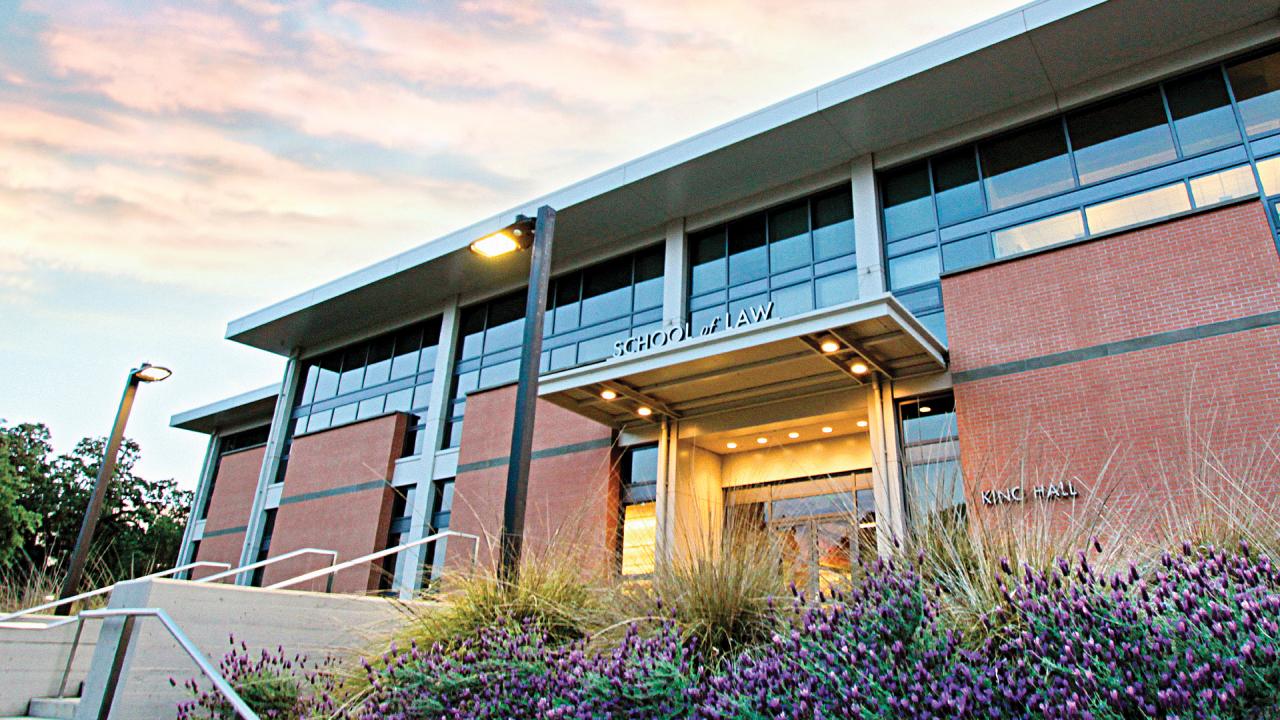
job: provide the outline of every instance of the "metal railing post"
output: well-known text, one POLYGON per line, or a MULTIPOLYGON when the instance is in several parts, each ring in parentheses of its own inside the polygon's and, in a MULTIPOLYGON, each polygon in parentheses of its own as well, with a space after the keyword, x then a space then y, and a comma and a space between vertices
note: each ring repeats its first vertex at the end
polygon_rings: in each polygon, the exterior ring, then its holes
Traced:
POLYGON ((117 690, 125 659, 133 633, 135 617, 127 614, 124 618, 120 636, 115 647, 103 694, 102 702, 99 707, 97 716, 98 720, 108 720, 117 690))
POLYGON ((77 626, 69 651, 64 670, 56 697, 60 698, 65 697, 66 686, 69 678, 82 634, 84 622, 83 618, 78 615, 76 616, 77 626))

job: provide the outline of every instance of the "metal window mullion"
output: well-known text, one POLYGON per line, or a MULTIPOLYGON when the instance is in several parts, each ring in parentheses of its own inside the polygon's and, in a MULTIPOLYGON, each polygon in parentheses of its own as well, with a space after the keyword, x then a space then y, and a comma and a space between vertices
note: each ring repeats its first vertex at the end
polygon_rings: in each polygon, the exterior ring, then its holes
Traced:
POLYGON ((1243 144, 1248 162, 1253 172, 1259 195, 1263 200, 1264 215, 1268 221, 1277 253, 1280 254, 1280 222, 1276 208, 1266 200, 1267 196, 1266 190, 1262 182, 1262 178, 1257 166, 1257 161, 1245 123, 1237 101, 1227 68, 1226 63, 1219 63, 1222 78, 1226 88, 1229 102, 1231 106, 1243 144))
POLYGON ((1074 186, 1076 190, 1083 186, 1079 174, 1074 153, 1074 148, 1069 130, 1069 126, 1067 120, 1067 113, 1061 113, 1059 117, 1069 163, 1073 177, 1074 186))
POLYGON ((1165 82, 1156 83, 1157 90, 1160 96, 1174 145, 1176 159, 1180 161, 1185 158, 1176 126, 1168 99, 1165 82))

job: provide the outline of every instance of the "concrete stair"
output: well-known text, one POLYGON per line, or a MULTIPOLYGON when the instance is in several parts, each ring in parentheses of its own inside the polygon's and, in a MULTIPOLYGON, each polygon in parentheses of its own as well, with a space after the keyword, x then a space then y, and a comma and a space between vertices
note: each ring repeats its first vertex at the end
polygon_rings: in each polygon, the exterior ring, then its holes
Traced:
POLYGON ((80 700, 79 698, 36 698, 31 700, 25 716, 2 718, 0 720, 74 720, 80 700))

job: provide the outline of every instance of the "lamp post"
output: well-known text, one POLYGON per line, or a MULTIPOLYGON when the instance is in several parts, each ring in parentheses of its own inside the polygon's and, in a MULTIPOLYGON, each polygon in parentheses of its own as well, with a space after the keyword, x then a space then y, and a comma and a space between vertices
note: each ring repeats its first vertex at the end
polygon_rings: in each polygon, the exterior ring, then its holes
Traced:
MULTIPOLYGON (((83 573, 93 536, 114 471, 125 428, 133 403, 137 387, 142 383, 158 382, 167 379, 172 373, 169 369, 144 362, 137 368, 130 371, 111 433, 106 446, 91 498, 85 513, 59 599, 64 599, 76 595, 83 573)), ((70 613, 70 603, 57 607, 56 614, 65 615, 70 613)))
POLYGON ((499 579, 506 582, 514 582, 517 576, 522 546, 532 442, 536 409, 538 377, 556 212, 548 205, 537 209, 536 219, 520 215, 513 225, 471 243, 471 251, 488 258, 501 256, 522 249, 531 248, 531 259, 512 437, 509 458, 500 538, 499 579))

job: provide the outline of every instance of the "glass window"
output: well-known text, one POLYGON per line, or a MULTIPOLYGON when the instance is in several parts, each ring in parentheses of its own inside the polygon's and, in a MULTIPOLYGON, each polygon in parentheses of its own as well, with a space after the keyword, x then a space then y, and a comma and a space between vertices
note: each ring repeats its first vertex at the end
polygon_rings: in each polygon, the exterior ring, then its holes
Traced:
POLYGON ((825 277, 818 278, 815 283, 816 302, 819 307, 828 307, 855 300, 857 296, 857 282, 856 272, 848 271, 825 277))
POLYGON ((935 221, 927 163, 922 162, 885 173, 881 182, 884 225, 885 236, 890 240, 918 234, 935 226, 935 221))
POLYGON ((635 256, 634 281, 634 310, 640 310, 661 307, 663 300, 663 280, 665 268, 665 248, 661 245, 642 252, 635 256))
POLYGON ((484 354, 507 348, 517 347, 522 342, 526 300, 528 295, 523 291, 489 302, 484 337, 484 354))
POLYGON ((725 287, 727 283, 727 270, 725 236, 724 227, 714 229, 691 236, 691 292, 696 295, 707 291, 725 287))
POLYGON ((1280 156, 1274 156, 1258 162, 1256 166, 1265 194, 1269 196, 1273 195, 1280 194, 1280 156))
POLYGON ((338 387, 338 394, 345 394, 361 389, 367 353, 367 346, 362 344, 351 347, 342 354, 342 370, 338 387))
POLYGON ((1078 173, 1081 184, 1089 184, 1176 159, 1177 155, 1159 91, 1150 89, 1095 108, 1069 115, 1067 121, 1078 173))
POLYGON ((992 210, 1006 208, 1070 189, 1075 186, 1062 127, 1057 118, 981 144, 979 150, 988 202, 992 210))
POLYGON ((812 264, 812 242, 809 236, 809 209, 806 201, 771 212, 769 216, 769 238, 770 272, 774 274, 812 264))
POLYGON ((624 507, 621 549, 621 575, 626 576, 641 576, 653 574, 655 564, 656 536, 656 502, 628 505, 624 507))
POLYGON ((913 517, 918 520, 924 515, 964 506, 965 501, 963 479, 959 461, 958 435, 954 398, 949 394, 908 400, 899 404, 904 467, 909 507, 913 517))
POLYGON ((985 209, 979 177, 976 154, 970 145, 938 156, 932 160, 932 166, 939 224, 945 225, 970 219, 984 213, 985 209))
POLYGON ((1167 83, 1165 89, 1179 144, 1185 155, 1194 155, 1239 142, 1240 134, 1219 67, 1215 67, 1205 71, 1167 83))
POLYGON ((813 234, 814 254, 817 260, 825 260, 855 252, 855 247, 852 217, 852 192, 847 188, 840 188, 815 199, 813 203, 813 234))
POLYGON ((319 368, 313 364, 307 368, 306 378, 303 384, 303 388, 299 396, 298 404, 309 404, 314 397, 319 373, 319 368))
POLYGON ((1083 221, 1079 210, 996 231, 992 235, 996 257, 1003 257, 1067 241, 1081 238, 1085 235, 1083 221))
POLYGON ((385 336, 370 342, 369 353, 362 386, 367 388, 386 383, 390 378, 391 366, 394 343, 394 336, 385 336))
POLYGON ((341 353, 331 353, 320 360, 318 364, 319 369, 314 397, 316 401, 332 398, 337 394, 342 360, 341 353))
POLYGON ((942 245, 942 257, 944 270, 950 271, 979 264, 993 258, 991 242, 987 235, 983 234, 942 245))
POLYGON ((421 341, 422 331, 421 327, 413 327, 396 335, 394 343, 395 353, 392 362, 390 378, 395 379, 406 377, 415 373, 418 367, 418 357, 421 341))
POLYGON ((1086 209, 1086 215, 1091 233, 1099 233, 1133 225, 1192 209, 1186 187, 1180 182, 1178 183, 1091 206, 1086 209))
POLYGON ((583 279, 581 323, 585 326, 630 314, 632 310, 631 293, 632 271, 632 257, 626 256, 593 267, 583 272, 583 279))
POLYGON ((736 285, 766 277, 769 269, 765 233, 765 220, 762 213, 732 222, 728 226, 729 280, 729 285, 736 285))
POLYGON ((1196 207, 1203 207, 1251 195, 1257 192, 1257 186, 1252 167, 1248 165, 1243 165, 1201 177, 1191 179, 1190 184, 1193 201, 1196 207))
POLYGON ((913 286, 938 279, 940 271, 937 249, 931 248, 924 251, 911 254, 889 260, 890 285, 894 290, 913 286))
POLYGON ((1280 52, 1230 66, 1227 70, 1235 98, 1248 135, 1252 136, 1280 129, 1280 61, 1280 52))

